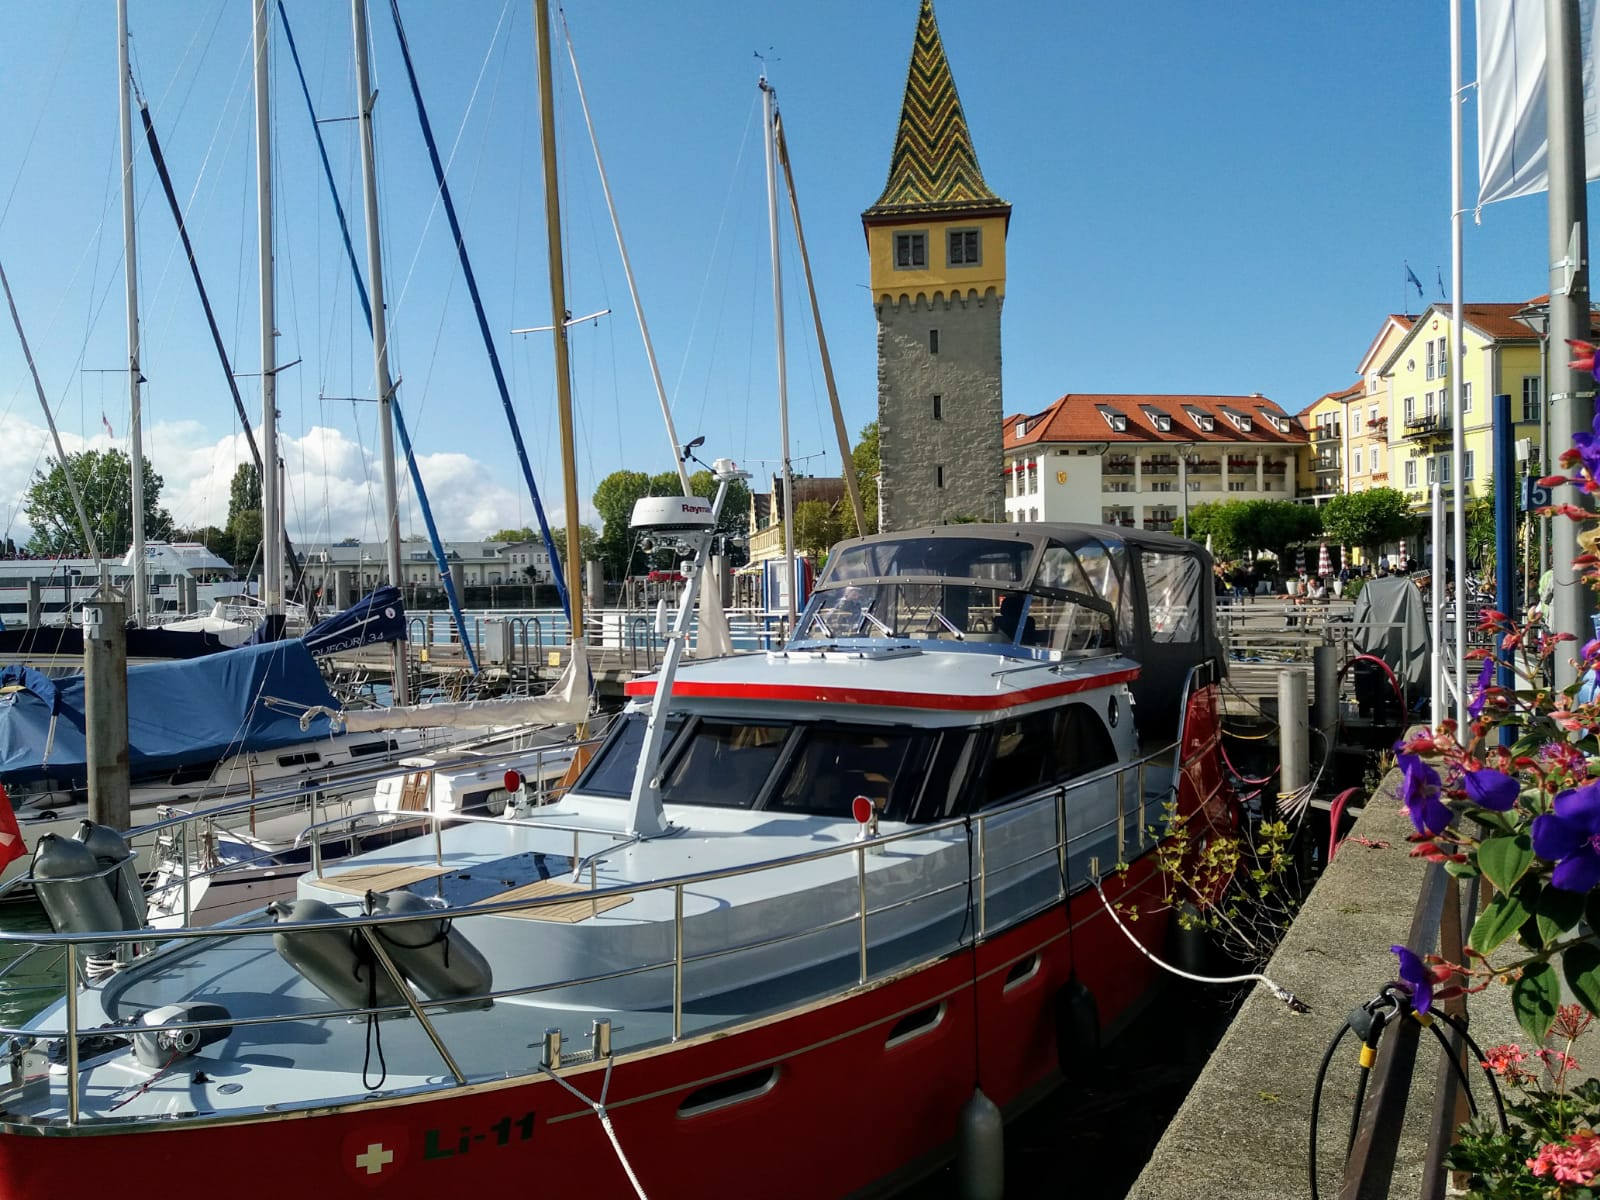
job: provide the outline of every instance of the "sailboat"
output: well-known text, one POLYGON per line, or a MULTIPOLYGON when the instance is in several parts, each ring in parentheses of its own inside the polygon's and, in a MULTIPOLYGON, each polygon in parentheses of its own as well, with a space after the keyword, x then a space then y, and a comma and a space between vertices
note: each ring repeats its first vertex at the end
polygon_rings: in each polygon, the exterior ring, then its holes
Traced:
MULTIPOLYGON (((11 1031, 0 1086, 0 1192, 26 1196, 85 1189, 134 1161, 182 1165, 162 1175, 171 1198, 276 1198, 300 1189, 411 1198, 467 1189, 595 1196, 820 1198, 851 1195, 913 1177, 1051 1086, 1147 997, 1168 928, 1156 852, 1179 823, 1193 845, 1231 831, 1236 815, 1218 758, 1217 683, 1223 665, 1206 551, 1168 535, 1054 524, 954 526, 842 542, 783 651, 685 662, 683 650, 727 486, 743 472, 716 459, 717 498, 652 497, 635 506, 634 529, 680 551, 687 576, 661 671, 631 684, 629 709, 557 804, 475 817, 302 875, 293 901, 160 942, 115 900, 120 859, 51 882, 63 934, 5 934, 17 951, 59 949, 65 997, 11 1031), (1143 919, 1124 932, 1115 905, 1137 904, 1143 919)), ((548 102, 549 16, 536 4, 543 99, 548 102)))

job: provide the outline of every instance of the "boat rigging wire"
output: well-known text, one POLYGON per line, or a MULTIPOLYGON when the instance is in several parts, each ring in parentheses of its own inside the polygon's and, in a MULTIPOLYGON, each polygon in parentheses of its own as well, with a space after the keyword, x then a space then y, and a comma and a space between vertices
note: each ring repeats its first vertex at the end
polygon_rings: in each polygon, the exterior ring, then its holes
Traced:
POLYGON ((1210 984, 1232 984, 1250 982, 1259 982, 1265 985, 1275 998, 1286 1004, 1293 1013, 1306 1013, 1311 1010, 1289 990, 1262 973, 1251 973, 1232 976, 1207 976, 1189 972, 1167 963, 1144 946, 1122 920, 1107 896, 1099 879, 1093 879, 1092 884, 1102 903, 1118 928, 1144 957, 1159 967, 1174 975, 1194 982, 1210 984))
POLYGON ((610 1059, 607 1064, 599 1101, 593 1101, 559 1075, 547 1064, 541 1064, 541 1069, 568 1092, 595 1112, 624 1172, 639 1200, 649 1200, 622 1147, 606 1107, 606 1100, 615 1059, 610 1059))

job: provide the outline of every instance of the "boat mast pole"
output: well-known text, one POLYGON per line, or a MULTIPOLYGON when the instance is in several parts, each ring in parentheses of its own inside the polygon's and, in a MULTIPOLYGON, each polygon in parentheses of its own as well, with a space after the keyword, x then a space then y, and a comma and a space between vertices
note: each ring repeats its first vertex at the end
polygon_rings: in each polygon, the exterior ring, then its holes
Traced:
POLYGON ((581 585, 568 587, 572 638, 583 637, 583 613, 582 560, 568 345, 567 309, 565 297, 554 118, 552 41, 547 0, 533 0, 536 40, 546 218, 556 384, 563 470, 568 579, 577 578, 581 585))
MULTIPOLYGON (((400 589, 403 585, 392 405, 394 389, 388 361, 388 333, 379 224, 372 112, 374 97, 370 85, 366 0, 352 0, 352 21, 358 101, 368 273, 376 385, 378 393, 380 448, 385 505, 388 577, 391 584, 400 589)), ((393 702, 399 705, 409 704, 408 658, 405 641, 394 641, 393 702)))
POLYGON ((866 536, 868 532, 858 480, 820 312, 813 274, 804 236, 793 173, 780 115, 775 120, 773 132, 779 163, 782 168, 790 209, 817 337, 819 356, 830 404, 841 460, 841 469, 851 504, 858 536, 866 536))
POLYGON ((788 636, 792 636, 797 622, 797 583, 795 566, 793 480, 790 446, 787 395, 787 384, 776 171, 775 122, 775 94, 763 71, 758 83, 763 95, 764 137, 774 315, 782 468, 786 614, 788 636))
POLYGON ((131 87, 128 42, 127 0, 117 0, 117 27, 119 75, 119 115, 122 177, 122 208, 125 266, 126 317, 130 404, 129 449, 131 488, 133 617, 138 626, 147 625, 149 615, 147 565, 145 555, 145 527, 141 408, 140 332, 139 328, 135 231, 135 210, 132 149, 131 87))
POLYGON ((262 417, 262 466, 260 477, 262 492, 262 602, 269 617, 283 612, 276 395, 274 258, 273 253, 271 154, 269 110, 268 38, 269 28, 268 0, 253 0, 254 97, 258 216, 258 256, 262 417))

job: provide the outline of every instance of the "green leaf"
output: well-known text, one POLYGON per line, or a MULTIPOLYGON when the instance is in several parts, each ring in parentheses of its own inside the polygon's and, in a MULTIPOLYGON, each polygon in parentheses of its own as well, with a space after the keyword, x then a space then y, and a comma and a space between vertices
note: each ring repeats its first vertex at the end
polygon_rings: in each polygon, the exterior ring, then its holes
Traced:
POLYGON ((1543 945, 1550 945, 1561 935, 1574 928, 1583 917, 1585 895, 1545 886, 1533 901, 1543 945))
POLYGON ((1469 946, 1485 955, 1491 953, 1533 916, 1518 898, 1512 895, 1501 893, 1494 897, 1488 906, 1476 919, 1469 937, 1469 946))
POLYGON ((1585 894, 1584 917, 1585 921, 1591 929, 1600 931, 1600 890, 1585 894))
POLYGON ((1567 984, 1577 999, 1591 1013, 1600 1012, 1600 947, 1591 942, 1581 942, 1570 947, 1562 953, 1562 968, 1567 984))
POLYGON ((1529 835, 1523 834, 1515 837, 1497 837, 1486 840, 1478 847, 1477 858, 1483 874, 1502 892, 1509 892, 1532 864, 1534 856, 1529 835))
POLYGON ((1560 982, 1555 972, 1548 963, 1541 962, 1526 967, 1512 990, 1512 1006, 1520 1026, 1534 1042, 1542 1044, 1554 1021, 1560 1000, 1560 982))

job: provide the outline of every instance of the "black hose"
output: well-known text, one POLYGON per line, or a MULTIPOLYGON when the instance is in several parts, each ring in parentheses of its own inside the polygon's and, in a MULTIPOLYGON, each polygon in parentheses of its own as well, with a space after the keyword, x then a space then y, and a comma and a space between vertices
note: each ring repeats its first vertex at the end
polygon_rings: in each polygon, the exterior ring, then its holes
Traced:
POLYGON ((1342 1024, 1325 1051, 1316 1075, 1311 1101, 1309 1151, 1309 1192, 1311 1200, 1319 1200, 1317 1173, 1317 1143, 1321 1097, 1328 1070, 1339 1045, 1347 1034, 1352 1031, 1348 1021, 1342 1024))

